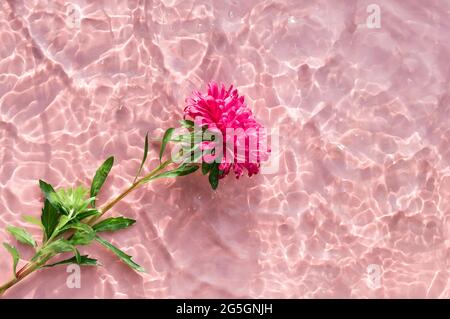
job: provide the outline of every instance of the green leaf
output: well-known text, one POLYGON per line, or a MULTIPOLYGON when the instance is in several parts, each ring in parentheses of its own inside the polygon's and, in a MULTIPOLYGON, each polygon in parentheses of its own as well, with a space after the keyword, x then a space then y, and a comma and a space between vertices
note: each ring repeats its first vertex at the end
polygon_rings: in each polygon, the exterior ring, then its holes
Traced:
POLYGON ((70 238, 70 243, 74 245, 87 245, 91 243, 94 239, 95 237, 95 233, 77 232, 72 236, 71 240, 70 238))
POLYGON ((75 248, 74 251, 75 249, 75 259, 78 265, 79 264, 81 263, 81 256, 79 251, 77 251, 79 250, 75 248))
POLYGON ((42 228, 43 226, 41 221, 37 218, 33 216, 29 215, 26 215, 22 216, 23 220, 29 223, 30 224, 38 226, 42 228))
POLYGON ((162 144, 160 150, 159 159, 161 163, 162 157, 163 155, 167 144, 171 138, 174 131, 174 128, 170 128, 168 129, 167 129, 164 135, 162 140, 162 144))
POLYGON ((135 183, 141 172, 145 162, 147 158, 148 152, 148 146, 149 148, 148 141, 148 133, 147 131, 145 138, 144 149, 144 153, 143 158, 140 165, 139 169, 133 182, 134 183, 135 183))
POLYGON ((88 217, 100 214, 100 212, 96 209, 90 209, 78 214, 77 213, 76 219, 80 221, 88 217))
POLYGON ((217 189, 219 182, 219 172, 218 163, 213 162, 209 176, 209 182, 213 190, 217 189))
POLYGON ((136 222, 135 220, 122 217, 118 217, 114 218, 108 218, 100 222, 93 226, 94 231, 98 232, 109 231, 113 231, 123 229, 128 227, 132 225, 136 222))
POLYGON ((59 239, 53 242, 52 242, 38 251, 38 253, 32 258, 32 262, 37 260, 41 257, 43 256, 45 257, 44 261, 48 260, 49 259, 55 255, 60 253, 73 251, 76 249, 75 248, 71 243, 64 239, 59 239))
POLYGON ((163 178, 170 178, 174 177, 183 176, 190 174, 196 171, 199 167, 200 166, 194 165, 183 164, 181 165, 175 169, 159 174, 152 178, 152 179, 163 178))
POLYGON ((90 226, 84 223, 76 221, 66 224, 63 228, 60 229, 60 233, 70 229, 79 230, 83 232, 92 232, 93 230, 90 226))
POLYGON ((190 128, 194 127, 194 122, 190 120, 180 120, 180 125, 181 123, 182 127, 186 128, 190 128))
POLYGON ((59 208, 58 203, 55 198, 55 195, 56 193, 53 187, 49 184, 42 180, 39 180, 39 182, 40 188, 44 195, 44 197, 54 206, 59 208))
POLYGON ((59 222, 60 215, 61 215, 57 208, 54 205, 53 206, 47 198, 44 203, 44 206, 42 210, 41 220, 41 224, 43 225, 45 236, 44 236, 46 240, 51 237, 53 233, 59 222))
POLYGON ((46 251, 54 253, 60 253, 72 251, 74 250, 74 246, 71 243, 64 239, 59 239, 51 243, 42 250, 42 251, 46 251))
POLYGON ((103 185, 113 165, 114 161, 114 157, 112 156, 111 156, 98 168, 92 182, 90 193, 90 197, 94 197, 94 199, 92 203, 93 206, 95 206, 95 198, 103 185))
POLYGON ((132 262, 132 257, 128 255, 107 241, 96 235, 95 239, 96 241, 114 253, 126 264, 133 269, 140 272, 145 272, 145 269, 133 261, 132 262))
POLYGON ((88 209, 95 197, 88 198, 89 194, 89 190, 81 186, 75 188, 59 189, 52 196, 57 203, 57 205, 53 205, 60 209, 61 213, 69 216, 70 218, 88 209))
POLYGON ((32 261, 35 261, 39 259, 39 257, 44 257, 44 259, 39 261, 44 263, 50 259, 54 256, 60 253, 69 252, 71 251, 75 253, 75 259, 80 259, 79 253, 75 246, 73 245, 68 241, 64 239, 59 239, 55 241, 46 246, 45 246, 40 250, 38 252, 32 259, 32 261))
POLYGON ((211 169, 212 165, 206 162, 202 162, 202 174, 204 175, 208 174, 208 173, 211 169))
POLYGON ((17 267, 18 262, 20 258, 20 256, 16 248, 13 246, 6 243, 3 243, 3 245, 8 251, 11 255, 13 259, 13 272, 15 277, 16 277, 17 267))
POLYGON ((70 243, 74 245, 86 245, 90 243, 94 240, 95 236, 95 231, 88 225, 83 223, 77 222, 73 223, 71 223, 66 226, 61 232, 62 232, 68 229, 73 229, 77 230, 71 238, 69 242, 70 243))
POLYGON ((70 222, 71 222, 71 220, 68 216, 64 215, 61 215, 61 218, 60 216, 58 224, 56 227, 52 235, 53 235, 53 237, 58 235, 62 233, 62 231, 66 225, 70 222))
POLYGON ((98 266, 99 264, 97 260, 95 259, 90 258, 86 255, 82 255, 79 260, 78 262, 76 256, 73 257, 59 262, 43 266, 46 267, 52 267, 60 265, 69 264, 77 264, 87 266, 98 266))
POLYGON ((17 227, 9 226, 7 227, 7 231, 11 233, 19 242, 35 247, 36 246, 36 242, 35 241, 32 237, 25 229, 17 227))

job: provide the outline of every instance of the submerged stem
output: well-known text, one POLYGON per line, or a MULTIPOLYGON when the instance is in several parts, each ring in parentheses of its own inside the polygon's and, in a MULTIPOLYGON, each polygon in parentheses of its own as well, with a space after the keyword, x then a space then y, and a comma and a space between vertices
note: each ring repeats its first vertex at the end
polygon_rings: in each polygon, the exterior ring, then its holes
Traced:
POLYGON ((135 189, 144 184, 143 181, 149 179, 153 177, 163 169, 167 166, 173 162, 169 160, 167 161, 162 163, 148 174, 134 182, 131 186, 119 195, 114 199, 108 203, 102 208, 100 210, 101 213, 90 221, 89 224, 91 224, 99 218, 114 206, 135 189))
POLYGON ((39 268, 39 265, 35 263, 30 262, 23 267, 17 272, 16 276, 6 283, 0 287, 0 297, 10 288, 16 284, 27 276, 32 273, 39 268))

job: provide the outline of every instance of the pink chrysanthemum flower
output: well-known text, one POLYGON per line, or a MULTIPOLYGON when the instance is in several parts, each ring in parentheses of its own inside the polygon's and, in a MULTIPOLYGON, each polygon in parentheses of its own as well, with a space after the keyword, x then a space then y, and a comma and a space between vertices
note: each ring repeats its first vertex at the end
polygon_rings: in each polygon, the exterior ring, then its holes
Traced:
MULTIPOLYGON (((251 111, 244 101, 244 96, 239 96, 238 91, 231 86, 227 90, 223 84, 219 86, 215 82, 208 83, 208 90, 206 95, 196 90, 191 98, 186 99, 187 104, 184 110, 185 118, 191 118, 198 125, 205 127, 211 131, 215 131, 219 130, 223 138, 223 154, 219 166, 220 174, 219 178, 224 178, 232 169, 238 179, 246 169, 249 176, 259 173, 260 163, 268 158, 270 150, 262 149, 262 140, 266 137, 262 125, 256 121, 251 111), (230 134, 230 129, 234 130, 233 134, 230 134), (231 139, 235 142, 228 143, 231 139), (240 135, 236 134, 238 131, 240 135)), ((202 149, 208 149, 213 142, 202 142, 202 149)))

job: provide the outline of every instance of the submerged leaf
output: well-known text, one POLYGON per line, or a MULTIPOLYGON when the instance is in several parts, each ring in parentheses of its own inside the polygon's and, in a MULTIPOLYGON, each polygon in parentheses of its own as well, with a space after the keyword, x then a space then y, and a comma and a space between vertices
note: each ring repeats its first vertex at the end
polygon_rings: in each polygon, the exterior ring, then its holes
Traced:
POLYGON ((96 209, 89 209, 79 214, 77 214, 76 219, 80 221, 81 221, 86 218, 89 217, 100 214, 100 212, 96 209))
POLYGON ((75 251, 76 248, 70 243, 67 240, 63 239, 59 239, 55 241, 54 241, 40 249, 36 255, 32 258, 32 261, 35 261, 42 257, 44 257, 44 262, 46 261, 57 254, 65 252, 75 251))
POLYGON ((60 208, 62 213, 69 216, 71 220, 75 215, 82 213, 87 210, 89 206, 92 202, 94 198, 89 198, 88 196, 89 190, 82 186, 77 186, 79 187, 73 188, 61 189, 57 190, 55 194, 53 194, 54 201, 57 203, 56 207, 60 208))
POLYGON ((41 220, 41 224, 43 225, 45 236, 46 241, 49 237, 50 238, 58 224, 60 216, 61 215, 58 210, 54 205, 53 206, 47 198, 44 203, 44 206, 42 210, 41 220))
POLYGON ((17 267, 18 262, 20 258, 20 256, 16 248, 13 246, 6 243, 3 243, 3 245, 8 251, 11 255, 13 259, 13 272, 15 277, 16 277, 17 267))
POLYGON ((95 239, 96 241, 114 253, 126 264, 133 269, 140 272, 145 272, 145 269, 133 261, 131 256, 125 253, 107 241, 102 238, 96 235, 95 239))
POLYGON ((141 172, 147 158, 148 152, 148 146, 149 148, 148 141, 148 133, 147 131, 145 138, 144 149, 144 153, 143 158, 140 165, 139 169, 133 182, 134 183, 135 183, 141 172))
POLYGON ((210 171, 209 178, 209 182, 213 190, 217 189, 219 182, 219 172, 218 163, 213 163, 210 171))
POLYGON ((89 258, 88 255, 81 255, 79 260, 78 262, 76 256, 73 257, 62 261, 47 265, 43 266, 46 267, 52 267, 60 265, 71 264, 75 264, 87 266, 97 266, 99 265, 97 260, 95 259, 89 258))
POLYGON ((192 173, 196 171, 199 167, 200 166, 196 165, 183 164, 181 165, 175 169, 162 173, 153 177, 152 179, 165 178, 171 178, 180 176, 184 176, 192 173))
POLYGON ((93 231, 92 227, 84 223, 78 222, 77 221, 69 223, 62 228, 60 229, 60 233, 62 233, 67 230, 72 229, 77 230, 88 233, 93 231))
POLYGON ((170 128, 166 130, 163 137, 161 146, 159 156, 160 163, 163 155, 167 144, 171 138, 174 131, 174 128, 170 128))
POLYGON ((35 225, 41 227, 43 227, 42 222, 37 218, 33 216, 29 215, 26 215, 22 216, 23 220, 29 223, 30 224, 35 225))
POLYGON ((49 184, 42 180, 39 180, 39 182, 40 188, 44 195, 45 199, 47 199, 50 203, 56 207, 58 207, 58 204, 55 199, 54 194, 56 193, 53 187, 49 184))
POLYGON ((58 223, 54 230, 52 234, 53 236, 53 237, 58 235, 62 233, 65 227, 71 220, 68 216, 64 215, 61 215, 59 219, 58 223))
POLYGON ((203 161, 202 164, 202 174, 204 175, 208 174, 208 173, 210 170, 212 166, 212 165, 208 163, 203 161))
POLYGON ((92 203, 93 206, 95 206, 95 198, 103 185, 113 165, 114 161, 114 157, 112 156, 111 156, 98 168, 92 182, 90 193, 90 197, 94 197, 94 199, 92 203))
POLYGON ((74 245, 87 245, 91 243, 95 238, 95 232, 93 233, 80 232, 76 232, 72 237, 70 240, 70 243, 74 245))
POLYGON ((77 251, 79 250, 75 248, 75 259, 77 264, 80 264, 81 262, 81 256, 79 251, 77 251))
POLYGON ((186 128, 190 128, 194 127, 194 122, 190 120, 180 120, 180 125, 181 123, 182 127, 186 128))
POLYGON ((88 225, 83 223, 77 222, 73 223, 71 223, 64 227, 64 229, 60 232, 62 232, 68 229, 73 229, 77 231, 74 234, 71 238, 69 242, 70 243, 74 245, 86 245, 90 243, 94 240, 95 236, 95 231, 88 225))
POLYGON ((7 226, 7 231, 13 235, 19 242, 35 247, 36 246, 36 242, 35 241, 32 237, 25 229, 17 227, 11 226, 7 226))
POLYGON ((136 222, 135 220, 122 217, 117 217, 113 218, 108 218, 100 222, 93 226, 93 229, 97 232, 109 231, 113 231, 123 229, 128 227, 132 225, 136 222))
POLYGON ((42 253, 42 251, 46 252, 59 253, 71 251, 74 249, 74 246, 64 239, 59 239, 51 243, 47 246, 41 250, 42 253))

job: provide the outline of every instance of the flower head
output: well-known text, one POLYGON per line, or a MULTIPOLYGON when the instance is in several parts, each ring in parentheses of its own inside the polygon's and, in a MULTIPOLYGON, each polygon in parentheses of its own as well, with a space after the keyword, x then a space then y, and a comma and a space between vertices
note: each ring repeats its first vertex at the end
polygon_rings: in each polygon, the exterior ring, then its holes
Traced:
MULTIPOLYGON (((262 125, 256 121, 251 111, 247 106, 244 100, 244 96, 240 96, 237 89, 233 89, 231 85, 227 90, 223 84, 219 85, 213 82, 208 84, 208 89, 206 95, 196 90, 192 97, 186 100, 187 104, 184 110, 185 118, 192 118, 198 126, 204 127, 213 132, 220 132, 223 144, 222 151, 222 155, 219 159, 218 170, 219 168, 219 178, 224 178, 232 169, 237 177, 243 176, 245 169, 250 177, 251 176, 258 173, 261 161, 267 160, 270 150, 262 149, 262 141, 265 136, 262 125)), ((206 149, 211 148, 214 141, 204 141, 202 144, 202 149, 206 149)))

